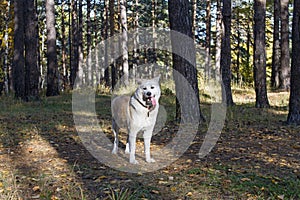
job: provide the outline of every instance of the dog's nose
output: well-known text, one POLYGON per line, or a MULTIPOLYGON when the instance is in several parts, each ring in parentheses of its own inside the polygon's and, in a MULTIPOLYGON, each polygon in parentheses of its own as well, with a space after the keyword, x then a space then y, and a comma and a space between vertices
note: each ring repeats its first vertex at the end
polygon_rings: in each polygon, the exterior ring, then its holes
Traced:
POLYGON ((151 96, 151 92, 147 92, 146 94, 147 96, 151 96))

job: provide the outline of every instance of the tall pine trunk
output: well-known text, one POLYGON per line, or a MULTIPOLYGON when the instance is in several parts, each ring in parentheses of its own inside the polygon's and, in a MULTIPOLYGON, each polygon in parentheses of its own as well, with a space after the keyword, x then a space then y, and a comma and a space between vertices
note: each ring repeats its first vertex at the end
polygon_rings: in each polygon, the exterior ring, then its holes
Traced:
MULTIPOLYGON (((109 53, 109 48, 111 45, 107 42, 105 42, 105 51, 104 55, 105 63, 104 61, 105 65, 104 63, 105 68, 103 68, 103 72, 104 80, 106 86, 110 86, 110 82, 109 65, 110 60, 108 59, 110 58, 109 53)), ((104 2, 105 6, 104 13, 105 18, 104 21, 104 36, 105 40, 108 39, 109 35, 109 0, 105 0, 104 2)))
POLYGON ((139 0, 135 0, 134 7, 135 5, 135 10, 137 10, 138 11, 134 13, 134 27, 133 46, 133 60, 132 73, 134 77, 137 77, 137 72, 139 64, 139 59, 140 51, 138 46, 139 44, 139 14, 138 10, 139 4, 139 0))
POLYGON ((300 18, 300 0, 294 0, 294 4, 292 32, 292 52, 291 73, 291 87, 289 105, 289 112, 288 116, 287 121, 290 124, 300 124, 300 70, 300 18))
POLYGON ((221 80, 220 76, 220 72, 221 54, 222 34, 222 21, 221 0, 217 0, 217 11, 216 28, 216 42, 215 40, 216 46, 215 64, 215 76, 217 80, 221 80))
POLYGON ((255 83, 256 101, 256 107, 261 108, 265 107, 269 107, 269 104, 267 96, 266 77, 266 57, 265 42, 266 44, 265 37, 265 26, 266 4, 266 0, 255 0, 254 3, 254 79, 255 83))
POLYGON ((204 118, 201 112, 200 107, 199 90, 198 85, 196 63, 194 42, 193 38, 192 29, 191 16, 189 10, 189 0, 173 0, 169 2, 169 11, 170 27, 172 31, 175 31, 190 37, 190 40, 184 41, 180 40, 177 34, 171 31, 171 40, 172 48, 173 68, 177 73, 174 72, 175 87, 177 99, 184 99, 186 103, 184 103, 179 106, 178 100, 176 105, 177 107, 176 111, 176 115, 179 116, 179 107, 181 108, 181 120, 185 123, 194 123, 200 122, 196 120, 204 121, 204 118), (192 87, 194 94, 192 94, 184 87, 182 87, 183 81, 188 81, 190 87, 192 87), (195 111, 199 110, 199 116, 195 116, 195 111), (196 95, 197 103, 194 102, 194 96, 192 95, 196 95), (189 57, 190 62, 186 61, 189 57))
POLYGON ((127 25, 127 16, 126 5, 126 1, 124 0, 120 0, 120 13, 122 32, 121 48, 122 56, 122 60, 123 82, 126 87, 129 83, 129 72, 128 55, 128 39, 127 30, 128 32, 127 25))
POLYGON ((192 31, 193 39, 195 40, 196 23, 197 13, 197 0, 191 0, 192 8, 192 31))
POLYGON ((86 3, 87 1, 86 10, 87 8, 86 19, 86 40, 87 58, 87 77, 86 75, 87 81, 86 79, 87 83, 88 83, 93 86, 94 84, 94 70, 92 62, 92 57, 91 53, 92 47, 91 28, 91 0, 87 0, 86 3))
POLYGON ((281 62, 279 72, 279 88, 282 89, 288 89, 290 84, 290 61, 289 42, 289 15, 288 8, 289 0, 280 0, 281 22, 281 62))
POLYGON ((24 6, 25 4, 23 0, 15 0, 14 3, 14 54, 12 70, 13 80, 13 84, 15 93, 15 97, 18 98, 24 99, 25 97, 25 76, 24 78, 25 68, 24 47, 25 43, 24 42, 25 37, 24 32, 24 6))
POLYGON ((78 71, 79 62, 78 49, 78 27, 77 4, 77 0, 71 0, 71 24, 71 37, 70 41, 71 49, 70 47, 71 52, 70 59, 70 84, 71 88, 74 88, 75 81, 78 71))
POLYGON ((59 75, 57 57, 56 38, 55 17, 55 9, 54 0, 46 0, 46 15, 47 35, 47 87, 46 96, 55 96, 59 95, 59 75))
POLYGON ((77 78, 80 78, 77 80, 80 80, 80 83, 85 83, 84 74, 84 57, 83 52, 84 54, 83 45, 83 0, 78 0, 78 34, 76 39, 78 40, 78 74, 77 78))
POLYGON ((273 44, 272 59, 272 63, 271 82, 271 87, 275 88, 279 87, 279 72, 278 72, 280 65, 280 32, 279 28, 280 20, 280 0, 274 0, 274 18, 273 37, 273 44))
MULTIPOLYGON (((231 31, 231 0, 223 0, 223 5, 222 14, 223 24, 224 28, 222 36, 221 53, 221 73, 222 81, 224 86, 223 90, 223 94, 222 96, 226 98, 226 106, 230 106, 234 105, 231 88, 231 43, 230 39, 231 31)), ((224 98, 223 101, 224 103, 224 98)))
POLYGON ((62 58, 61 63, 62 61, 63 78, 62 76, 63 82, 63 88, 66 89, 67 89, 68 83, 68 76, 67 59, 67 45, 66 41, 67 35, 65 21, 65 6, 67 2, 63 2, 61 6, 61 21, 62 23, 61 28, 62 36, 61 41, 62 45, 61 50, 62 58))
POLYGON ((212 1, 208 0, 206 2, 206 31, 205 44, 206 42, 205 49, 206 53, 205 58, 205 77, 206 81, 209 80, 210 76, 210 60, 211 42, 211 2, 212 1))
POLYGON ((38 48, 38 39, 37 16, 36 9, 35 5, 34 0, 26 0, 24 5, 26 9, 25 16, 24 18, 26 26, 25 31, 25 101, 39 100, 39 79, 38 58, 38 54, 37 56, 38 48))

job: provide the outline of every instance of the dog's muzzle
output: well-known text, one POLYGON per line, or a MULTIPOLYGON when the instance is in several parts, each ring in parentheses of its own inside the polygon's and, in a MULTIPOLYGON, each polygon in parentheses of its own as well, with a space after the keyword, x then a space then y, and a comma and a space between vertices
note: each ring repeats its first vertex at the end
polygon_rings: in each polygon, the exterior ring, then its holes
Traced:
POLYGON ((152 96, 151 92, 147 92, 147 93, 143 95, 143 99, 146 103, 146 106, 150 107, 148 108, 150 109, 156 106, 156 102, 155 95, 152 96))

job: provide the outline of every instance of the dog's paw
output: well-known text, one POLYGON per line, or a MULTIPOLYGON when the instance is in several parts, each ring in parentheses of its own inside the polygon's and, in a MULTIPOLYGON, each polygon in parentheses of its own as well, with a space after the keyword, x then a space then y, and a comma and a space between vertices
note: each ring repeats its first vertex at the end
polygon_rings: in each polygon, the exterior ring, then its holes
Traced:
POLYGON ((115 147, 112 151, 112 154, 117 154, 118 153, 118 149, 116 148, 115 147))
POLYGON ((149 159, 146 159, 146 162, 151 163, 157 162, 152 158, 149 159))
POLYGON ((138 161, 136 160, 130 160, 130 163, 133 164, 138 164, 138 161))
POLYGON ((125 154, 130 154, 130 150, 126 148, 125 150, 125 154))
POLYGON ((127 142, 125 150, 125 154, 130 154, 130 150, 129 145, 127 142))

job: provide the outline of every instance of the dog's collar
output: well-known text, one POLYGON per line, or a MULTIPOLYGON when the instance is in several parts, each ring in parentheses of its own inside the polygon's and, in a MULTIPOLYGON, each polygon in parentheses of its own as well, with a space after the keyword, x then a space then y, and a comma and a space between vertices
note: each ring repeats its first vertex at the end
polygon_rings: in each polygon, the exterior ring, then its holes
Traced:
MULTIPOLYGON (((142 103, 136 96, 136 95, 131 96, 136 100, 137 100, 137 102, 145 108, 149 110, 148 111, 147 115, 149 118, 149 114, 153 109, 154 111, 154 107, 156 106, 148 106, 142 103)), ((133 105, 132 106, 135 108, 133 105)))

